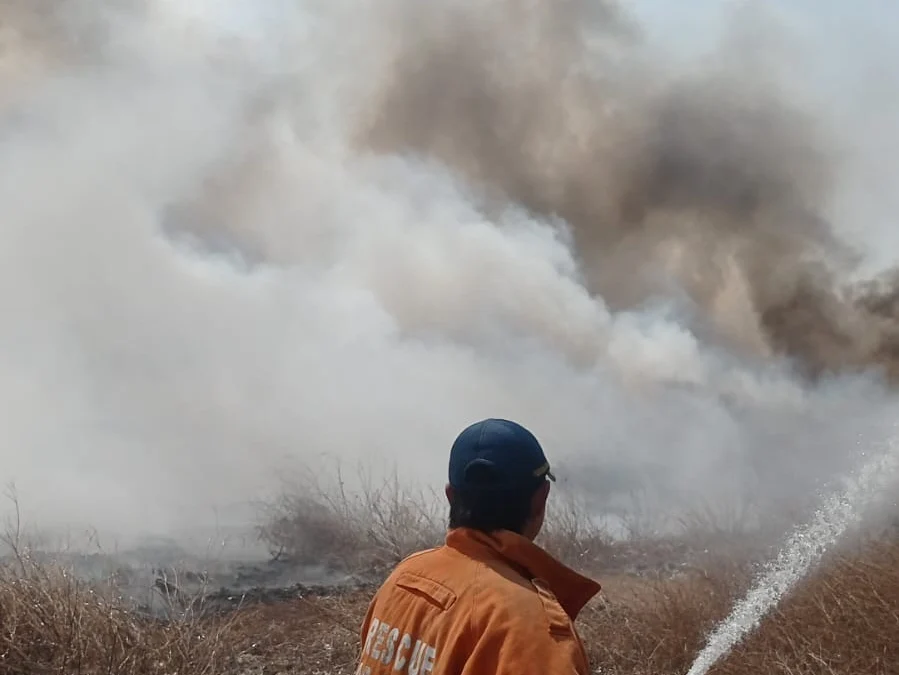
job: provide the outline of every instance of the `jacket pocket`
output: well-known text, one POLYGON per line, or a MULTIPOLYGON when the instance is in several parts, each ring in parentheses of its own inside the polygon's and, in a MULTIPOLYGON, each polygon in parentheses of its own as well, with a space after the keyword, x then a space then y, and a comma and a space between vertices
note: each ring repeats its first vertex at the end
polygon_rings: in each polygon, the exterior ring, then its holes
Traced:
POLYGON ((443 611, 447 610, 455 603, 457 596, 452 590, 436 581, 408 572, 402 572, 395 581, 396 586, 421 597, 435 605, 443 611))

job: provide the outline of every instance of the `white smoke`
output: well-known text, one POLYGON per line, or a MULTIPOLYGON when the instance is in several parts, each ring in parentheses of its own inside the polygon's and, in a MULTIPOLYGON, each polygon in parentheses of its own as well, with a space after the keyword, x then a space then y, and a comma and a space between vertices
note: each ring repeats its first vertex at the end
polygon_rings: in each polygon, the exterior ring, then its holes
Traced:
POLYGON ((859 436, 884 434, 891 397, 872 382, 857 379, 810 385, 795 378, 783 362, 747 362, 696 330, 695 309, 675 292, 644 310, 616 313, 587 291, 564 224, 540 219, 514 203, 488 213, 447 168, 421 157, 360 154, 351 141, 356 112, 378 81, 379 10, 345 2, 122 2, 103 12, 87 1, 59 0, 11 25, 47 27, 47 34, 20 33, 3 59, 0 123, 0 308, 4 320, 0 340, 0 465, 4 478, 16 482, 27 516, 44 525, 89 524, 104 530, 162 532, 210 521, 216 509, 251 500, 276 487, 278 471, 295 460, 330 470, 326 457, 365 461, 439 488, 449 445, 462 426, 485 416, 511 416, 533 429, 570 482, 613 494, 634 484, 648 486, 658 507, 721 501, 744 489, 780 499, 852 464, 859 436))

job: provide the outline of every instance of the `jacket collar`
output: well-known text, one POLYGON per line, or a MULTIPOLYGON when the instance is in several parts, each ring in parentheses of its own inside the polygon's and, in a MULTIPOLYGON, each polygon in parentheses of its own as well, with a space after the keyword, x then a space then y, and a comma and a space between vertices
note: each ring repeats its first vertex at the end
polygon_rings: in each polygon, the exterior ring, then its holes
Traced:
POLYGON ((531 580, 539 580, 551 590, 569 617, 574 620, 589 600, 601 590, 601 584, 574 571, 557 560, 543 549, 525 537, 509 531, 499 531, 489 535, 482 532, 466 528, 459 528, 449 531, 446 537, 446 545, 469 557, 500 559, 522 571, 531 580))

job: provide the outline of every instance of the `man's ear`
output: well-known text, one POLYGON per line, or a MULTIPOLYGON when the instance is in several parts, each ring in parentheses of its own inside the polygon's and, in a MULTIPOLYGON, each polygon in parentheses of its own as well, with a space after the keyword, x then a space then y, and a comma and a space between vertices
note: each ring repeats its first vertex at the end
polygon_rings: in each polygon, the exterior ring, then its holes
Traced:
POLYGON ((532 514, 535 515, 543 514, 545 512, 546 504, 552 484, 548 481, 544 481, 536 491, 532 497, 531 510, 532 514))
POLYGON ((522 535, 533 541, 539 535, 544 523, 547 499, 550 491, 550 482, 544 481, 536 490, 532 496, 530 503, 531 513, 522 535))

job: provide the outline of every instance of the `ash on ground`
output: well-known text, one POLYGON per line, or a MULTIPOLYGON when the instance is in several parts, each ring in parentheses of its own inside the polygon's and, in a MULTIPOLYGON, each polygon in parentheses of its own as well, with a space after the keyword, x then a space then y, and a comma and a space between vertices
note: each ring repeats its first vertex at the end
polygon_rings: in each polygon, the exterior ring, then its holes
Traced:
MULTIPOLYGON (((164 619, 190 612, 206 614, 225 613, 250 604, 283 602, 303 597, 342 594, 375 587, 376 580, 323 565, 305 565, 283 560, 262 557, 254 550, 222 549, 213 553, 197 553, 171 539, 157 538, 147 540, 129 549, 112 552, 95 551, 91 552, 30 549, 19 553, 35 563, 56 566, 70 571, 74 577, 86 584, 107 589, 121 602, 132 609, 156 618, 164 619)), ((0 559, 15 564, 16 556, 10 553, 0 559)))

